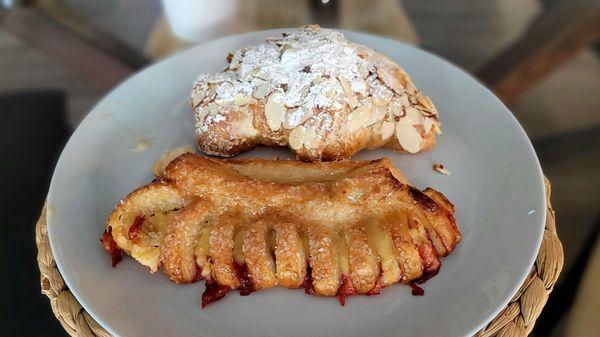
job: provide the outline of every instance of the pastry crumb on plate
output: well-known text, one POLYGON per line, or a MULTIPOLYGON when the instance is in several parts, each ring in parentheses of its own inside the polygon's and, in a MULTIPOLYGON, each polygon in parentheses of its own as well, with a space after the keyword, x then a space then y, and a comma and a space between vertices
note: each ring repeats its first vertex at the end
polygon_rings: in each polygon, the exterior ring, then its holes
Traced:
POLYGON ((432 167, 433 167, 434 170, 440 173, 445 175, 449 175, 451 174, 442 164, 438 163, 434 163, 432 167))

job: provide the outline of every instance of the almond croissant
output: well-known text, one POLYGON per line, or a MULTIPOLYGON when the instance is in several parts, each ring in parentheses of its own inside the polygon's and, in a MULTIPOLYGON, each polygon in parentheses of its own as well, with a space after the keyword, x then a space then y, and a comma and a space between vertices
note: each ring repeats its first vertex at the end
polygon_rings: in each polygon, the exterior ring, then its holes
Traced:
POLYGON ((207 154, 229 157, 260 145, 277 146, 289 146, 301 160, 312 161, 347 159, 364 148, 376 148, 384 146, 395 150, 413 153, 433 148, 437 134, 441 132, 437 111, 430 99, 420 93, 404 70, 388 58, 367 47, 349 42, 338 32, 313 26, 307 26, 278 38, 272 38, 263 43, 238 50, 228 57, 229 64, 222 73, 200 75, 193 87, 190 102, 195 115, 198 147, 207 154))

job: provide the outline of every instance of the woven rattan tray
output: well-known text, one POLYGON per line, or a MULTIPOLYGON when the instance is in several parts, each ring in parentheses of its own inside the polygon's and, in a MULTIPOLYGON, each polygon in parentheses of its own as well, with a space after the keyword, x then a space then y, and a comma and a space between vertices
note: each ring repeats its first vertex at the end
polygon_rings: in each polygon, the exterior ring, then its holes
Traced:
MULTIPOLYGON (((543 241, 534 266, 524 283, 505 309, 476 335, 479 337, 503 336, 501 337, 526 336, 530 333, 548 298, 563 266, 563 251, 561 243, 556 235, 555 216, 550 201, 550 183, 545 179, 547 206, 547 215, 543 241)), ((37 259, 40 271, 41 292, 49 297, 53 312, 64 328, 72 336, 112 336, 99 325, 81 306, 66 286, 63 279, 56 266, 50 247, 47 235, 45 206, 36 226, 36 242, 38 249, 37 259)))

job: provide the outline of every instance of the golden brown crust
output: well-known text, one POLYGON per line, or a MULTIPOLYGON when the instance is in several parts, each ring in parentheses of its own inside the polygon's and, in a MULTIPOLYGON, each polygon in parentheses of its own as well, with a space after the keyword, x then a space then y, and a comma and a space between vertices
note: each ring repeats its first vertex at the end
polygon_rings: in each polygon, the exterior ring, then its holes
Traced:
POLYGON ((234 242, 237 224, 235 217, 225 214, 221 214, 215 222, 212 228, 209 241, 210 253, 212 261, 212 275, 217 283, 234 288, 240 287, 234 263, 234 242))
POLYGON ((319 294, 325 296, 334 296, 337 292, 340 282, 340 272, 335 250, 334 231, 330 228, 318 225, 311 225, 306 230, 308 240, 309 252, 309 263, 312 269, 312 278, 315 291, 319 294))
MULTIPOLYGON (((339 293, 341 285, 353 284, 352 292, 367 293, 400 281, 408 282, 431 276, 440 269, 439 257, 449 254, 460 240, 451 205, 439 192, 429 189, 423 193, 406 184, 403 177, 386 159, 360 162, 308 163, 288 161, 242 160, 214 160, 188 153, 180 156, 167 165, 159 179, 135 191, 116 206, 108 224, 119 247, 127 254, 132 254, 132 247, 147 244, 147 237, 164 237, 163 241, 155 241, 153 245, 160 253, 160 262, 170 279, 178 283, 192 282, 203 276, 220 285, 235 288, 243 287, 238 264, 244 267, 255 290, 280 285, 291 288, 302 286, 308 268, 316 295, 333 296, 339 293), (159 210, 170 223, 166 227, 156 226, 148 220, 142 220, 136 240, 116 233, 128 232, 133 223, 151 216, 159 210)), ((152 270, 159 269, 157 264, 149 266, 152 270)))
POLYGON ((423 276, 423 262, 418 251, 419 243, 415 238, 414 240, 408 225, 408 217, 405 213, 399 212, 393 216, 388 216, 390 231, 397 252, 398 262, 401 269, 402 279, 404 281, 410 281, 418 279, 423 276))
POLYGON ((345 238, 348 249, 350 275, 354 286, 357 293, 362 294, 366 293, 373 289, 380 274, 380 268, 377 259, 369 245, 368 238, 366 230, 366 226, 360 225, 355 225, 346 229, 345 234, 345 238))
POLYGON ((243 243, 243 251, 248 272, 254 287, 257 290, 273 287, 277 285, 277 281, 275 273, 275 264, 272 257, 268 241, 269 224, 264 220, 259 220, 247 226, 243 243))
MULTIPOLYGON (((161 254, 160 262, 161 261, 165 272, 173 282, 180 283, 186 283, 195 281, 196 271, 196 262, 194 254, 194 247, 196 239, 199 235, 202 224, 210 213, 213 206, 210 202, 202 199, 196 199, 188 204, 175 218, 171 224, 160 248, 161 254)), ((119 226, 111 226, 114 228, 119 226)))
POLYGON ((300 288, 306 275, 307 259, 303 246, 302 238, 297 230, 297 226, 291 223, 276 223, 274 226, 276 238, 275 247, 275 254, 277 278, 277 283, 282 286, 289 288, 300 288))

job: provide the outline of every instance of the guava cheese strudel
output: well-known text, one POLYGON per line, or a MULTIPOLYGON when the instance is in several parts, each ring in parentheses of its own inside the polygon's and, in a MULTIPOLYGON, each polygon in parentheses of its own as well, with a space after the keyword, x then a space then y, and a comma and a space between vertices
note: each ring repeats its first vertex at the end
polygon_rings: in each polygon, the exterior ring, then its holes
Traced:
POLYGON ((412 187, 388 159, 313 163, 284 160, 234 160, 212 159, 185 152, 167 164, 156 166, 158 177, 151 183, 132 192, 117 204, 109 218, 103 238, 104 247, 112 254, 114 266, 118 263, 123 252, 154 272, 161 268, 174 283, 186 283, 206 279, 206 290, 203 296, 203 306, 223 296, 231 289, 237 289, 244 295, 256 290, 274 287, 303 288, 309 293, 325 296, 338 296, 342 302, 346 296, 354 294, 378 294, 381 288, 397 283, 410 283, 426 279, 436 274, 440 268, 440 258, 452 252, 462 237, 454 218, 454 207, 441 193, 429 188, 422 191, 412 187))

